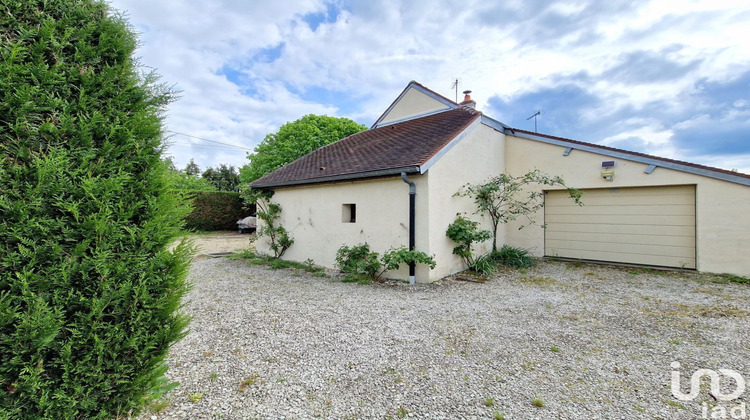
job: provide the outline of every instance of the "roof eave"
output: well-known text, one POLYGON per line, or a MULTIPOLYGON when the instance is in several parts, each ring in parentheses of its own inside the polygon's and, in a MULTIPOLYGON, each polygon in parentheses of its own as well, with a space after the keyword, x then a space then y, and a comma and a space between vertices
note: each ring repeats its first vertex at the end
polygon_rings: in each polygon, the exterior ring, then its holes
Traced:
POLYGON ((544 136, 521 132, 508 127, 505 131, 505 134, 536 141, 589 152, 601 155, 633 161, 645 164, 679 171, 707 177, 748 186, 750 186, 750 179, 742 176, 736 176, 723 172, 714 171, 710 169, 697 167, 663 160, 656 158, 636 155, 623 151, 611 150, 590 145, 583 144, 576 142, 569 142, 561 139, 551 138, 544 136))
POLYGON ((420 166, 408 166, 410 167, 393 168, 375 171, 330 176, 326 177, 313 178, 290 181, 273 182, 256 184, 251 182, 250 187, 262 189, 271 189, 296 186, 337 182, 342 181, 359 180, 389 176, 399 175, 402 173, 420 173, 420 166))

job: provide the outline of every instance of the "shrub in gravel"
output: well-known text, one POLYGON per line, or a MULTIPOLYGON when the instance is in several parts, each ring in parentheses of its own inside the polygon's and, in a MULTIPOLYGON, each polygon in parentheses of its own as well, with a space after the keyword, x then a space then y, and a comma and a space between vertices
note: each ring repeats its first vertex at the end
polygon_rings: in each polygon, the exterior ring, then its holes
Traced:
POLYGON ((123 417, 139 411, 147 399, 170 387, 163 382, 164 360, 170 345, 183 336, 188 319, 179 313, 191 251, 184 243, 171 252, 166 248, 180 231, 181 220, 188 210, 178 196, 166 192, 166 169, 162 160, 162 111, 175 95, 156 83, 153 75, 143 76, 132 56, 138 42, 123 18, 112 16, 105 2, 94 0, 4 0, 0 28, 2 47, 0 66, 0 222, 0 418, 44 418, 89 419, 123 417))
POLYGON ((492 258, 495 262, 509 267, 518 268, 526 268, 533 265, 534 261, 528 250, 512 247, 504 244, 501 249, 497 251, 493 251, 491 254, 492 258))
POLYGON ((379 253, 370 251, 369 244, 365 243, 350 247, 346 246, 340 247, 336 254, 335 261, 336 265, 340 270, 353 276, 351 281, 358 281, 363 276, 371 278, 377 277, 380 270, 381 264, 378 259, 379 253))
POLYGON ((353 247, 343 246, 337 251, 336 260, 336 266, 342 271, 349 274, 344 279, 345 282, 356 282, 362 284, 366 284, 370 280, 378 278, 386 271, 399 269, 402 264, 418 263, 422 264, 426 264, 433 269, 436 265, 434 258, 421 251, 409 250, 405 247, 401 247, 389 250, 379 260, 379 253, 370 251, 369 244, 365 243, 353 247))

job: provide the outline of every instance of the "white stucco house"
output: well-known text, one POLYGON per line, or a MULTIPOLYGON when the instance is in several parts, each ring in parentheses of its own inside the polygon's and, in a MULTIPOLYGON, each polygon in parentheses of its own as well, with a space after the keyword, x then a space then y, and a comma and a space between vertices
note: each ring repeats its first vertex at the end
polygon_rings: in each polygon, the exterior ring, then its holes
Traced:
MULTIPOLYGON (((532 255, 695 269, 702 271, 750 276, 748 241, 750 237, 750 175, 516 129, 501 123, 477 111, 468 96, 459 104, 411 81, 371 128, 315 151, 252 183, 252 187, 275 190, 273 200, 283 207, 280 222, 292 235, 296 243, 284 254, 286 259, 302 261, 311 258, 318 264, 333 268, 335 255, 340 246, 367 243, 378 253, 409 244, 410 188, 401 175, 416 186, 414 220, 415 249, 434 255, 438 265, 433 269, 417 264, 416 281, 433 281, 465 269, 460 259, 451 252, 455 245, 444 233, 458 213, 465 213, 475 220, 480 220, 470 199, 453 195, 465 183, 480 183, 503 172, 517 177, 535 169, 562 177, 568 186, 583 190, 583 207, 576 206, 562 190, 545 190, 545 207, 532 217, 541 224, 520 230, 513 223, 499 227, 498 243, 531 250, 532 255)), ((407 267, 386 274, 390 277, 407 279, 407 267)), ((268 247, 262 239, 257 246, 262 251, 268 247)))

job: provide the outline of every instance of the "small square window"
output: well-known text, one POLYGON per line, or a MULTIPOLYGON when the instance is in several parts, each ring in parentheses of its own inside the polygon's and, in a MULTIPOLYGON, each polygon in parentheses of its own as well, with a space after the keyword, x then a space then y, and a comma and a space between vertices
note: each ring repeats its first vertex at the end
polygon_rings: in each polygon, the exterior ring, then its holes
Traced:
POLYGON ((356 223, 356 204, 343 204, 342 211, 342 223, 356 223))

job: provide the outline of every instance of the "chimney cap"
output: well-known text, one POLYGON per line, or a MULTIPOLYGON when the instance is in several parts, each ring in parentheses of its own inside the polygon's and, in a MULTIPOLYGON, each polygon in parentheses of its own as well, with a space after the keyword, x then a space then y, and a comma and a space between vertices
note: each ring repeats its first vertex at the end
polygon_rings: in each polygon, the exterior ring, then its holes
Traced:
POLYGON ((475 108, 476 104, 476 101, 472 100, 471 95, 470 97, 471 90, 466 90, 463 92, 465 95, 464 99, 459 105, 465 106, 471 108, 475 108))

